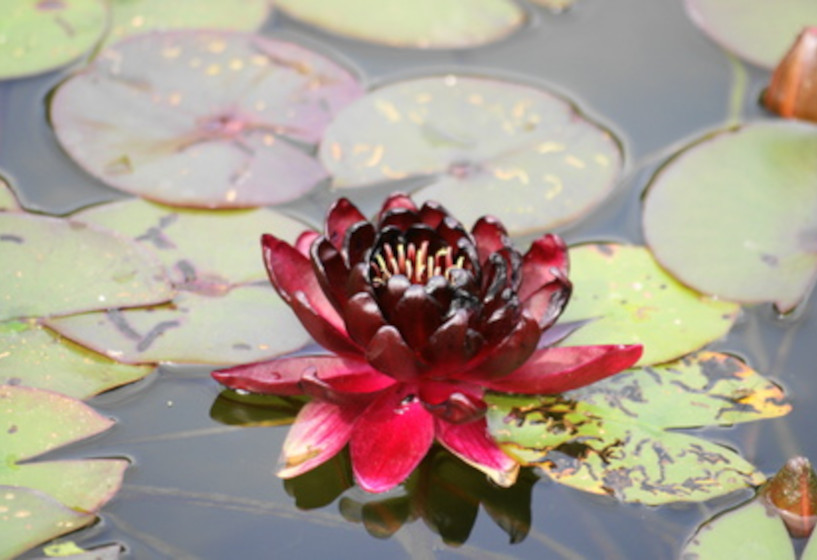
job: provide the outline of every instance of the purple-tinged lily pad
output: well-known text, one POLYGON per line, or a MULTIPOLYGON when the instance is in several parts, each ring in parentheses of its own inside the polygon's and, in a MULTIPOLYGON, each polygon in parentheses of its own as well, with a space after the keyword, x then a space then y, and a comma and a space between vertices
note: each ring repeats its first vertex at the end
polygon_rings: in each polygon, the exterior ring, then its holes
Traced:
POLYGON ((106 26, 108 14, 107 5, 103 0, 4 0, 0 12, 0 80, 37 74, 66 65, 90 49, 98 41, 106 26))
POLYGON ((622 162, 619 145, 609 132, 582 118, 568 102, 548 92, 524 85, 485 78, 447 75, 422 78, 397 83, 377 89, 342 111, 326 131, 320 150, 321 160, 332 175, 334 188, 362 187, 392 179, 427 177, 430 184, 416 192, 415 199, 435 199, 453 211, 465 223, 472 223, 489 209, 513 233, 548 229, 585 215, 611 192, 622 162))
POLYGON ((105 42, 109 44, 129 36, 159 30, 164 31, 174 29, 217 29, 247 31, 252 31, 260 27, 269 16, 271 8, 271 0, 232 0, 228 2, 220 0, 110 0, 112 22, 105 42))
POLYGON ((276 0, 276 6, 291 16, 331 32, 356 39, 398 47, 442 49, 447 48, 467 48, 498 40, 510 34, 525 22, 525 12, 511 0, 470 0, 466 2, 459 0, 343 0, 276 0))
POLYGON ((173 283, 177 289, 215 295, 228 291, 233 285, 266 280, 267 274, 261 257, 260 236, 268 231, 292 243, 306 227, 303 223, 267 208, 216 212, 169 207, 137 199, 130 200, 96 206, 72 215, 73 219, 112 229, 138 242, 155 253, 165 265, 173 283))
POLYGON ((169 300, 174 293, 162 266, 150 253, 133 242, 108 230, 70 220, 30 215, 14 212, 1 212, 0 217, 0 262, 5 263, 0 269, 0 320, 21 317, 53 315, 114 307, 152 304, 169 300))
POLYGON ((648 365, 672 360, 696 350, 724 336, 732 326, 739 312, 738 304, 714 300, 682 285, 660 267, 644 247, 609 244, 588 244, 570 248, 572 295, 561 321, 573 321, 597 318, 565 338, 564 345, 607 344, 641 344, 645 347, 639 365, 648 365))
POLYGON ((180 292, 171 305, 155 307, 82 314, 50 319, 47 324, 68 338, 119 361, 127 363, 152 363, 165 362, 188 363, 233 364, 262 360, 294 350, 308 343, 310 338, 289 308, 268 284, 240 286, 219 297, 209 297, 190 292, 180 292))
POLYGON ((64 534, 72 532, 93 522, 97 518, 94 514, 75 510, 67 507, 48 495, 33 489, 13 486, 0 486, 0 558, 14 558, 37 545, 64 534))
POLYGON ((86 399, 109 389, 141 379, 152 372, 153 367, 123 365, 71 342, 34 323, 11 322, 0 323, 0 376, 0 385, 16 385, 46 389, 79 399, 86 399))
POLYGON ((764 122, 718 133, 693 145, 671 160, 655 177, 646 194, 643 213, 644 235, 657 260, 682 282, 704 293, 743 303, 773 302, 782 313, 791 310, 809 293, 817 276, 817 126, 796 122, 764 122))
POLYGON ((60 144, 83 168, 110 186, 167 204, 198 207, 252 207, 284 202, 301 196, 327 175, 318 161, 294 143, 315 143, 337 111, 363 93, 353 74, 326 58, 294 44, 245 33, 190 30, 147 34, 127 39, 102 52, 93 64, 64 83, 55 92, 51 107, 52 122, 60 144))
POLYGON ((757 2, 749 6, 745 0, 686 0, 685 5, 690 18, 709 36, 726 49, 756 65, 770 69, 774 68, 780 61, 804 27, 817 24, 817 4, 812 0, 776 0, 772 2, 757 2))

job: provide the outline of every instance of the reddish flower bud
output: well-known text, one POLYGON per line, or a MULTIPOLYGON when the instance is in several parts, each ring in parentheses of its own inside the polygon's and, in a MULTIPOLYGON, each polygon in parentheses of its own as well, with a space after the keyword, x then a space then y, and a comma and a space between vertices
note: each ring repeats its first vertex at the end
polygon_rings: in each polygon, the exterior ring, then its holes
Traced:
POLYGON ((812 531, 817 521, 817 476, 809 460, 804 457, 794 457, 787 462, 774 477, 769 480, 760 490, 761 497, 779 514, 786 525, 791 535, 795 537, 807 537, 812 531))
POLYGON ((817 27, 808 27, 800 34, 792 47, 784 57, 773 73, 770 83, 763 95, 762 102, 765 107, 783 117, 808 120, 817 122, 817 27))

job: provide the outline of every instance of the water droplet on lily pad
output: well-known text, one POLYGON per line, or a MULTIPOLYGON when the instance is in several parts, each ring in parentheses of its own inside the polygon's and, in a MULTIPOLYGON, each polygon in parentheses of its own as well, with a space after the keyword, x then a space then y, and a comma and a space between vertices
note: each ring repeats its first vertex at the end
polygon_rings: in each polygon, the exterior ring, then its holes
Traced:
POLYGON ((333 186, 339 189, 363 187, 389 180, 411 178, 424 179, 428 185, 414 193, 414 199, 439 201, 466 223, 473 223, 489 209, 513 234, 552 228, 585 215, 611 192, 620 170, 622 157, 619 145, 610 133, 580 116, 569 102, 546 91, 520 84, 474 76, 447 75, 427 77, 399 82, 375 90, 342 111, 327 130, 320 148, 321 160, 333 176, 333 186))
POLYGON ((276 6, 291 16, 333 33, 357 39, 399 47, 430 48, 465 48, 479 45, 501 39, 512 32, 525 22, 525 12, 511 0, 410 0, 343 0, 276 0, 276 6))
POLYGON ((361 94, 361 86, 350 72, 321 55, 294 44, 245 33, 190 30, 147 34, 125 40, 101 53, 94 63, 62 84, 52 97, 51 116, 57 138, 70 156, 86 170, 110 186, 167 204, 210 208, 263 206, 295 199, 313 188, 327 174, 304 146, 317 142, 324 128, 338 110, 361 94))

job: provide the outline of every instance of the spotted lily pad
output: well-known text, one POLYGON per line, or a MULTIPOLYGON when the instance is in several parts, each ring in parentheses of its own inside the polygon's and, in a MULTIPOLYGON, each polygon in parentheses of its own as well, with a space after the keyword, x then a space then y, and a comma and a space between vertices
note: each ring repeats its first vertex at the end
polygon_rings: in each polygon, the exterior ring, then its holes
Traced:
POLYGON ((215 294, 229 290, 231 285, 266 280, 267 274, 261 258, 260 237, 264 232, 273 232, 280 238, 293 242, 306 227, 303 223, 269 209, 238 210, 217 212, 177 208, 160 205, 137 199, 132 199, 121 202, 96 206, 72 215, 74 219, 112 229, 133 239, 154 252, 165 265, 176 288, 195 292, 215 294))
POLYGON ((657 260, 682 282, 702 292, 742 303, 774 302, 781 312, 790 310, 807 295, 817 278, 817 166, 817 126, 793 122, 764 122, 718 133, 695 144, 678 155, 656 175, 646 194, 643 215, 644 235, 657 260))
POLYGON ((398 47, 431 48, 463 48, 475 46, 503 38, 525 22, 525 12, 511 0, 421 0, 347 0, 340 2, 333 0, 276 0, 276 6, 291 16, 334 33, 353 38, 398 47))
POLYGON ((776 66, 804 27, 817 24, 817 4, 811 0, 779 0, 755 3, 749 9, 744 0, 685 0, 687 12, 695 23, 714 40, 726 49, 755 64, 770 69, 776 66))
POLYGON ((221 364, 234 364, 266 359, 298 348, 308 343, 310 339, 295 315, 267 283, 237 287, 218 298, 182 291, 169 306, 83 314, 49 319, 48 325, 67 337, 112 358, 125 363, 147 363, 170 362, 221 364))
POLYGON ((152 255, 132 242, 107 230, 70 220, 30 215, 14 212, 0 212, 0 262, 5 263, 0 269, 0 320, 18 317, 40 316, 119 306, 143 305, 166 301, 172 297, 173 291, 165 276, 164 269, 152 255))
POLYGON ((324 57, 294 44, 245 33, 190 30, 140 35, 121 42, 101 53, 93 64, 64 83, 54 94, 50 113, 57 138, 70 156, 89 172, 111 186, 168 204, 198 207, 250 207, 279 203, 299 197, 325 177, 325 170, 298 143, 315 143, 336 111, 361 94, 361 87, 351 73, 324 57))
POLYGON ((525 464, 537 466, 557 482, 592 493, 610 494, 623 501, 657 504, 679 501, 701 501, 764 481, 764 476, 734 451, 700 438, 674 431, 678 428, 730 424, 783 415, 791 409, 780 389, 736 359, 722 354, 702 353, 665 366, 632 369, 611 378, 561 396, 536 397, 499 395, 489 395, 488 427, 492 435, 507 453, 525 464))
POLYGON ((250 31, 257 29, 269 16, 271 4, 270 0, 235 0, 228 2, 221 0, 175 0, 171 2, 164 0, 111 0, 112 24, 106 39, 107 44, 113 43, 128 36, 158 30, 167 30, 184 28, 215 29, 250 31))
MULTIPOLYGON (((113 423, 110 419, 102 417, 82 402, 60 394, 38 389, 0 385, 0 486, 13 488, 11 501, 20 495, 28 502, 33 519, 30 528, 15 534, 8 546, 4 538, 1 545, 14 547, 21 542, 30 547, 34 534, 38 535, 34 542, 61 534, 88 522, 87 514, 95 512, 111 498, 121 485, 121 479, 128 462, 116 459, 104 459, 34 462, 21 462, 81 439, 95 435, 108 429, 113 423), (66 507, 79 515, 67 515, 66 507)), ((15 513, 16 517, 28 517, 15 513)))
POLYGON ((428 77, 400 82, 377 89, 342 111, 326 132, 320 151, 321 160, 332 175, 334 188, 361 187, 393 179, 426 177, 429 184, 417 192, 415 199, 435 199, 453 211, 465 223, 472 223, 489 209, 513 233, 552 228, 586 214, 610 193, 620 169, 622 157, 618 143, 608 132, 578 115, 572 104, 550 93, 528 86, 479 77, 450 75, 428 77))
POLYGON ((571 276, 573 295, 560 321, 567 322, 593 319, 565 339, 564 345, 605 344, 643 344, 644 350, 639 366, 669 361, 696 350, 726 334, 736 320, 739 310, 739 305, 708 298, 682 285, 660 267, 644 247, 609 244, 588 244, 570 248, 571 276))
POLYGON ((79 399, 85 399, 102 392, 140 379, 152 372, 152 367, 122 365, 73 343, 34 323, 12 322, 0 323, 0 385, 19 385, 51 390, 79 399))
POLYGON ((37 74, 66 65, 90 49, 99 39, 105 28, 107 17, 107 7, 104 0, 3 0, 0 22, 0 79, 13 78, 37 74))

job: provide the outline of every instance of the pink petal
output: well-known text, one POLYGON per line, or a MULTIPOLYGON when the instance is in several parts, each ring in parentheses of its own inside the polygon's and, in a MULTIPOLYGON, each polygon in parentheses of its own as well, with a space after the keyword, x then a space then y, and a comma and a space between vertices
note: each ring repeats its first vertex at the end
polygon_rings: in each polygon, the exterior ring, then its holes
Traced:
POLYGON ((427 410, 440 419, 450 423, 459 424, 472 422, 484 416, 487 406, 483 399, 483 390, 479 387, 461 382, 452 382, 425 380, 419 385, 419 395, 427 410))
POLYGON ((318 232, 311 230, 306 230, 300 234, 295 243, 295 249, 300 253, 309 259, 311 245, 314 240, 320 236, 318 232))
POLYGON ((395 326, 387 325, 379 329, 370 342, 366 350, 366 360, 377 370, 401 381, 413 381, 425 371, 423 365, 418 361, 414 352, 408 347, 395 326))
POLYGON ((387 376, 373 370, 366 361, 331 355, 321 355, 319 356, 303 356, 277 359, 241 365, 212 372, 213 378, 226 387, 258 393, 288 396, 303 394, 299 384, 304 374, 311 371, 323 380, 337 380, 339 384, 344 377, 364 375, 371 376, 372 387, 378 387, 383 378, 390 380, 387 376))
POLYGON ((398 208, 402 208, 415 211, 418 209, 410 198, 405 193, 392 193, 384 202, 378 214, 378 223, 388 211, 398 208))
POLYGON ((524 301, 532 294, 554 279, 555 275, 561 273, 562 277, 567 277, 569 268, 567 248, 563 240, 555 234, 547 234, 533 242, 530 248, 523 258, 522 271, 522 279, 518 294, 520 299, 524 301))
POLYGON ((465 424, 452 424, 438 420, 436 422, 437 440, 447 449, 471 466, 483 472, 490 477, 493 482, 502 487, 510 487, 515 483, 519 469, 519 464, 504 453, 488 435, 485 418, 465 424))
POLYGON ((342 249, 343 244, 347 230, 353 225, 359 222, 365 222, 367 218, 358 210, 359 209, 346 198, 340 198, 334 202, 327 214, 325 225, 325 236, 338 250, 342 249))
POLYGON ((417 466, 429 450, 434 440, 434 420, 413 392, 413 386, 401 385, 393 390, 389 390, 370 405, 360 416, 351 435, 350 450, 353 471, 358 484, 365 490, 372 492, 382 492, 390 490, 402 482, 417 466))
POLYGON ((279 462, 281 466, 277 474, 282 478, 292 478, 310 470, 325 462, 342 450, 350 438, 355 420, 360 414, 364 407, 342 406, 319 401, 313 401, 306 404, 300 411, 284 442, 279 462))
POLYGON ((472 229, 472 235, 475 239, 478 250, 480 264, 484 264, 487 260, 490 254, 497 252, 510 245, 510 242, 506 231, 502 223, 492 216, 483 216, 474 225, 472 229))
POLYGON ((634 365, 641 356, 643 349, 641 345, 600 345, 596 346, 556 347, 539 350, 521 367, 507 376, 485 380, 481 383, 488 389, 511 393, 534 394, 557 394, 587 385, 624 370, 634 365))

